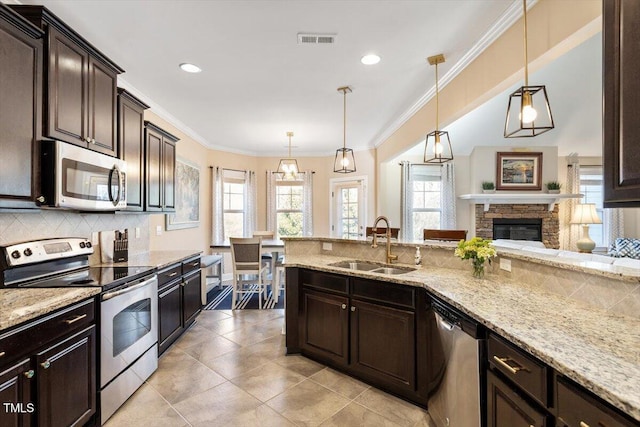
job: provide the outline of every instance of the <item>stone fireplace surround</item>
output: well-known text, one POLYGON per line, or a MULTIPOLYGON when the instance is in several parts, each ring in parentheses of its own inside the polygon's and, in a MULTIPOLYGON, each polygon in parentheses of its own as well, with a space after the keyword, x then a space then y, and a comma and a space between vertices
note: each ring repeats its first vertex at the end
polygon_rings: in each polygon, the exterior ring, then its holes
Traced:
POLYGON ((484 212, 484 205, 480 204, 475 204, 475 232, 476 236, 488 239, 493 239, 493 218, 520 219, 542 219, 542 241, 547 248, 559 249, 559 222, 558 205, 556 204, 553 210, 549 211, 549 204, 494 204, 489 207, 488 211, 484 212))

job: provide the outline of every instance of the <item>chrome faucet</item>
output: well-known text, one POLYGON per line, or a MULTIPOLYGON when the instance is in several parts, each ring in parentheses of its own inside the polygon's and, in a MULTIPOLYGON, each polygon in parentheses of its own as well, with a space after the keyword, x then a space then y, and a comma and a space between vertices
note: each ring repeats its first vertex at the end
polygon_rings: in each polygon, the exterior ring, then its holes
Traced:
POLYGON ((397 260, 398 256, 391 253, 391 230, 388 218, 384 216, 380 216, 376 218, 376 219, 372 228, 373 238, 371 248, 378 248, 377 241, 377 235, 378 237, 377 229, 377 225, 380 221, 384 221, 386 224, 386 234, 385 232, 386 240, 386 251, 387 263, 391 264, 393 260, 397 260))

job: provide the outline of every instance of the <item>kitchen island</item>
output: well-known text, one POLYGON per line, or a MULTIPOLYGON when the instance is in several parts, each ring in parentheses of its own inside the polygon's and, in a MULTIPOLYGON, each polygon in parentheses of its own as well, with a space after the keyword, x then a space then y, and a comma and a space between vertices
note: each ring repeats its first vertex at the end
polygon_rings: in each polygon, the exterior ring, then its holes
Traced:
MULTIPOLYGON (((621 315, 612 310, 606 310, 549 290, 539 284, 524 283, 495 272, 480 280, 472 277, 469 265, 453 257, 454 243, 418 244, 423 254, 423 265, 417 269, 403 274, 391 275, 351 270, 330 265, 344 260, 365 260, 384 261, 384 251, 371 249, 366 242, 321 238, 286 239, 285 258, 287 267, 308 269, 316 271, 370 279, 425 289, 427 293, 451 305, 480 322, 488 329, 539 359, 561 375, 565 376, 635 419, 640 421, 640 320, 636 317, 621 315), (332 250, 322 249, 327 243, 331 244, 332 250)), ((594 266, 581 266, 577 263, 570 263, 569 271, 597 276, 611 281, 611 287, 637 286, 637 276, 616 270, 591 272, 594 266), (614 283, 612 276, 622 279, 614 283)), ((401 264, 412 262, 416 243, 404 244, 393 244, 401 264)), ((295 314, 288 308, 287 315, 288 328, 296 328, 295 314)), ((530 259, 532 271, 536 269, 535 259, 530 259)), ((288 280, 287 293, 290 286, 297 286, 288 280)), ((543 258, 540 262, 547 264, 552 262, 543 258)), ((562 262, 552 267, 562 269, 562 262)), ((612 295, 620 290, 612 289, 612 295)), ((288 307, 292 305, 288 295, 288 307)))

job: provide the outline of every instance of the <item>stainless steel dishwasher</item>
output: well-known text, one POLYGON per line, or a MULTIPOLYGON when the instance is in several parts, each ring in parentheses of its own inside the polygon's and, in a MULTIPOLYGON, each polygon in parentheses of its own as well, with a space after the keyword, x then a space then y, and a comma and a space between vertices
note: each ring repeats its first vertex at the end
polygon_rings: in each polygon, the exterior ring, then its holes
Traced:
POLYGON ((482 423, 482 380, 480 358, 482 357, 484 345, 484 330, 479 323, 448 305, 436 300, 431 300, 434 316, 429 332, 430 351, 429 388, 428 411, 436 427, 480 427, 482 423))

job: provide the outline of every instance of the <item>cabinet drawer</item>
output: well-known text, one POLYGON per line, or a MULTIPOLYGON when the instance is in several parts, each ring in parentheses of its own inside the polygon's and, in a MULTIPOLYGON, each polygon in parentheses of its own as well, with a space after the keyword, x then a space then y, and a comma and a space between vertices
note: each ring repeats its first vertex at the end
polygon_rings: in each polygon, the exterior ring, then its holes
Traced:
POLYGON ((549 370, 545 365, 530 355, 508 343, 495 335, 491 334, 488 341, 488 360, 491 366, 502 373, 533 398, 545 407, 549 406, 548 389, 548 378, 549 370))
POLYGON ((5 354, 0 357, 0 365, 25 355, 52 340, 65 335, 68 333, 94 323, 95 319, 95 299, 90 299, 34 321, 26 324, 0 336, 0 354, 5 354))
POLYGON ((301 284, 304 286, 328 290, 344 294, 348 294, 348 278, 341 276, 307 270, 301 270, 301 284))
POLYGON ((352 278, 352 295, 355 297, 365 298, 369 300, 396 305, 409 308, 415 308, 416 304, 415 299, 415 288, 407 286, 391 283, 370 280, 357 278, 352 278))
POLYGON ((183 275, 187 274, 192 271, 199 270, 200 268, 200 256, 196 257, 182 262, 182 273, 183 275))
POLYGON ((158 272, 158 286, 159 288, 163 285, 175 279, 181 275, 182 265, 179 263, 170 266, 158 272))
POLYGON ((586 427, 590 426, 594 427, 598 426, 617 427, 638 426, 638 423, 627 419, 587 392, 563 378, 558 377, 556 382, 557 392, 556 396, 557 414, 557 426, 575 426, 586 427))

